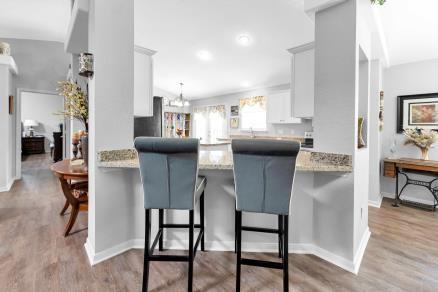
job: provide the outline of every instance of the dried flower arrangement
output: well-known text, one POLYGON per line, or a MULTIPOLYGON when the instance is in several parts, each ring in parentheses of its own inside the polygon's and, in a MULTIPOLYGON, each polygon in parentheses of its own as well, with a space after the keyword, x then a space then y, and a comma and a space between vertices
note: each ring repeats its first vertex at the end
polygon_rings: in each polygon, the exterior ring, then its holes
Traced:
POLYGON ((373 4, 377 4, 376 3, 380 5, 382 5, 387 1, 385 0, 371 0, 372 5, 373 4))
POLYGON ((434 146, 434 144, 438 142, 438 132, 433 130, 416 128, 414 129, 405 129, 404 134, 406 138, 405 145, 412 144, 420 148, 422 155, 422 159, 426 160, 430 159, 428 157, 429 150, 434 146))
POLYGON ((77 120, 83 124, 87 133, 88 131, 88 116, 89 112, 88 105, 88 96, 81 88, 78 84, 71 81, 58 81, 59 86, 57 90, 59 94, 64 97, 64 110, 58 113, 58 114, 62 115, 67 118, 71 118, 77 120))

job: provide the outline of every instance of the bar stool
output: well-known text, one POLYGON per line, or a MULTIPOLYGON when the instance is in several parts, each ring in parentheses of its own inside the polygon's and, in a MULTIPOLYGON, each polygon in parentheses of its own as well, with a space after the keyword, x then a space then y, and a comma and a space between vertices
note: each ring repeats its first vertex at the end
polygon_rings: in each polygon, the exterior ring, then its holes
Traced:
POLYGON ((199 139, 191 139, 156 138, 148 137, 136 137, 134 144, 139 156, 140 170, 144 193, 145 221, 145 242, 143 280, 142 291, 146 292, 148 288, 149 265, 150 261, 173 261, 188 262, 188 291, 192 291, 193 273, 193 262, 199 245, 201 242, 201 250, 204 251, 204 190, 207 182, 205 177, 198 176, 198 159, 199 139), (189 255, 153 255, 155 247, 159 242, 159 250, 163 251, 163 228, 189 228, 189 255), (189 211, 189 224, 164 224, 164 213, 166 209, 189 211), (150 246, 151 218, 151 209, 159 209, 159 231, 150 246), (198 200, 200 204, 200 224, 194 224, 194 208, 198 200), (194 245, 194 228, 201 229, 194 245))
POLYGON ((288 276, 288 230, 290 201, 295 171, 296 159, 300 149, 300 143, 293 141, 263 140, 232 140, 236 201, 237 254, 236 277, 236 291, 240 291, 241 265, 256 266, 283 270, 283 291, 289 291, 288 276), (242 231, 248 231, 279 234, 279 253, 282 263, 241 258, 241 251, 242 231), (262 228, 250 226, 242 226, 242 212, 252 212, 278 215, 279 229, 262 228))

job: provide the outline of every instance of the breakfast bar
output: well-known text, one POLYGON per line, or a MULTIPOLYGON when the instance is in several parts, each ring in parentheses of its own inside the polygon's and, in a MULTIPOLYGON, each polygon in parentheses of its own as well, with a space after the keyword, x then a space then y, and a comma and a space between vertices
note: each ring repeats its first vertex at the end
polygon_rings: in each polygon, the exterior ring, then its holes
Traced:
MULTIPOLYGON (((339 192, 335 189, 339 185, 348 184, 351 179, 353 169, 351 155, 304 151, 300 151, 297 160, 290 214, 289 238, 289 252, 294 253, 305 253, 314 254, 329 261, 334 257, 342 260, 333 262, 347 270, 353 270, 349 265, 342 266, 342 262, 347 262, 348 254, 343 246, 345 242, 337 233, 345 233, 346 225, 350 224, 350 220, 338 210, 344 203, 328 201, 321 194, 320 189, 328 189, 332 192, 339 192), (323 213, 315 214, 316 206, 326 205, 323 213), (332 230, 321 230, 326 228, 327 224, 331 224, 332 230), (342 181, 332 185, 333 181, 342 181), (332 255, 334 249, 338 253, 332 255)), ((199 173, 207 178, 207 186, 205 190, 205 230, 206 250, 234 251, 234 217, 235 203, 232 153, 228 150, 201 150, 199 154, 199 173)), ((129 177, 132 182, 130 188, 132 193, 123 195, 128 196, 130 202, 127 213, 131 214, 133 227, 131 239, 134 243, 131 247, 142 248, 142 241, 144 237, 144 223, 143 190, 138 169, 139 165, 137 153, 134 149, 123 149, 119 150, 99 151, 97 159, 97 166, 104 171, 111 172, 121 172, 124 177, 129 177)), ((271 234, 250 233, 243 233, 242 247, 244 251, 253 251, 274 252, 278 249, 276 236, 271 234)), ((247 213, 243 219, 243 223, 258 227, 273 228, 277 226, 277 217, 272 215, 247 213)), ((164 233, 164 247, 172 249, 186 249, 188 242, 187 232, 173 231, 164 233)), ((165 222, 184 222, 188 220, 186 213, 175 210, 165 212, 165 222)), ((158 227, 152 224, 152 233, 156 232, 158 227)), ((157 216, 158 212, 154 210, 151 216, 157 216)), ((344 195, 340 194, 338 200, 342 200, 344 195)), ((197 206, 196 212, 200 211, 197 206)))

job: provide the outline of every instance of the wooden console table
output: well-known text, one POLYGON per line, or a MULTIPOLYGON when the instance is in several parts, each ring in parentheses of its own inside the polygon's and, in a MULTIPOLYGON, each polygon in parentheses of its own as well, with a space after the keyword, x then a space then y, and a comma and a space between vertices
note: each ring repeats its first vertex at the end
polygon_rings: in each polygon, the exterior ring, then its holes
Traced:
POLYGON ((390 159, 384 159, 384 176, 389 177, 396 178, 395 197, 394 207, 398 207, 399 202, 416 206, 422 208, 435 210, 438 205, 438 161, 434 161, 415 159, 408 158, 390 159), (406 200, 401 200, 400 196, 407 185, 415 185, 424 187, 429 190, 434 198, 434 205, 429 205, 423 204, 406 200), (430 176, 433 178, 428 181, 424 181, 415 179, 411 179, 408 175, 408 173, 415 173, 430 176), (399 175, 404 175, 407 180, 399 192, 399 175))

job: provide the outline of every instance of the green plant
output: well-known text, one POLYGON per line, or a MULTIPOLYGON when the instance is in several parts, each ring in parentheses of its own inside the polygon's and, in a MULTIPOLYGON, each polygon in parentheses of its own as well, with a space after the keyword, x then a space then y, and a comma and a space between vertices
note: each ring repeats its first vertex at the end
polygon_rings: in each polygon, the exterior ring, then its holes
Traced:
POLYGON ((382 5, 387 1, 385 0, 371 0, 372 5, 373 4, 377 4, 382 5))
POLYGON ((57 90, 59 94, 64 97, 64 110, 58 113, 58 114, 62 115, 67 118, 76 119, 84 125, 86 131, 88 132, 88 115, 89 111, 88 106, 88 97, 86 93, 81 89, 79 85, 73 82, 69 81, 60 81, 57 90))

